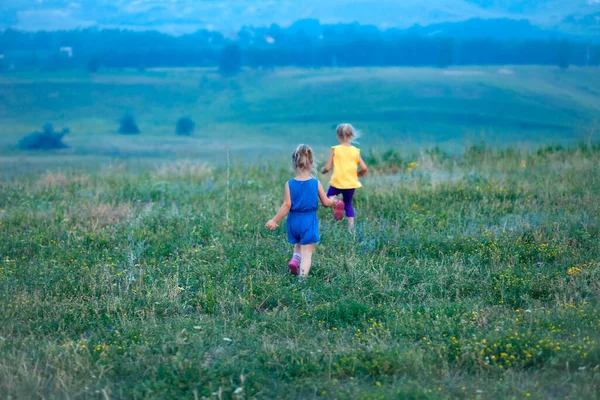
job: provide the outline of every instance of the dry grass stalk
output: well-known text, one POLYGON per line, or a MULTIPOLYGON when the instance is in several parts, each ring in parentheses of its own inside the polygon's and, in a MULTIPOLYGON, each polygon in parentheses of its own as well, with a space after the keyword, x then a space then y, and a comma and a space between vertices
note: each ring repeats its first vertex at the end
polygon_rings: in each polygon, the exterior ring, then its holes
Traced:
POLYGON ((197 162, 189 160, 181 160, 175 162, 165 163, 157 166, 153 174, 153 178, 161 180, 176 179, 181 179, 197 181, 201 181, 212 173, 212 167, 205 163, 197 162))
POLYGON ((54 172, 48 171, 43 174, 38 182, 42 188, 47 189, 59 187, 63 188, 71 184, 82 186, 89 184, 89 177, 85 175, 77 174, 68 175, 61 171, 54 172))
POLYGON ((94 231, 109 226, 117 225, 130 219, 134 212, 134 208, 130 202, 116 204, 106 203, 88 203, 82 207, 70 210, 68 214, 68 218, 77 221, 78 228, 85 231, 89 230, 94 231))

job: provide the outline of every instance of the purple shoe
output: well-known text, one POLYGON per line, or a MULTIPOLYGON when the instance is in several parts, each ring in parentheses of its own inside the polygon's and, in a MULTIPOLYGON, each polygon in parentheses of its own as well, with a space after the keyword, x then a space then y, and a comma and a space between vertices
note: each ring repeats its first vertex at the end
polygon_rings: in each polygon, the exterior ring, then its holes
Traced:
POLYGON ((298 275, 299 273, 299 262, 296 258, 292 258, 289 263, 288 266, 288 271, 293 275, 298 275))

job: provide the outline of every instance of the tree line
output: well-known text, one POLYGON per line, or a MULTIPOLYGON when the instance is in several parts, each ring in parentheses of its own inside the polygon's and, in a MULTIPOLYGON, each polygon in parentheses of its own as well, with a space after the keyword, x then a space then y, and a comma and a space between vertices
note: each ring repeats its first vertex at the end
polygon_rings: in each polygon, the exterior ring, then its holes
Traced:
POLYGON ((447 67, 453 65, 556 65, 566 69, 569 65, 588 66, 600 66, 600 44, 581 40, 569 40, 552 37, 518 38, 470 37, 420 33, 413 30, 380 30, 375 27, 356 24, 321 25, 312 21, 295 24, 285 29, 275 25, 265 28, 243 28, 233 40, 218 32, 201 30, 193 34, 174 36, 154 31, 137 32, 113 29, 91 29, 45 32, 26 32, 9 29, 0 33, 0 70, 37 68, 44 69, 87 68, 92 72, 102 68, 204 67, 219 66, 223 74, 233 74, 243 66, 266 69, 289 66, 313 68, 330 67, 391 66, 428 66, 447 67))

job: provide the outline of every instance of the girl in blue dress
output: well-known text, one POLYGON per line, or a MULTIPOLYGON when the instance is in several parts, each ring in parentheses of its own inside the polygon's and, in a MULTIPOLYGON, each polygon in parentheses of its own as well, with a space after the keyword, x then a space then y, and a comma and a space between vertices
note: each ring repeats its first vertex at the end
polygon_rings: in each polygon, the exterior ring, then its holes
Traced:
POLYGON ((285 186, 284 201, 278 213, 265 224, 267 229, 274 230, 280 221, 289 214, 286 225, 289 244, 294 244, 294 254, 288 265, 288 269, 291 274, 306 277, 310 272, 314 244, 320 242, 318 220, 316 212, 318 208, 318 200, 326 207, 333 207, 340 200, 336 197, 328 198, 320 182, 310 175, 314 167, 312 148, 306 145, 299 145, 292 155, 292 162, 297 175, 294 179, 289 180, 285 186))

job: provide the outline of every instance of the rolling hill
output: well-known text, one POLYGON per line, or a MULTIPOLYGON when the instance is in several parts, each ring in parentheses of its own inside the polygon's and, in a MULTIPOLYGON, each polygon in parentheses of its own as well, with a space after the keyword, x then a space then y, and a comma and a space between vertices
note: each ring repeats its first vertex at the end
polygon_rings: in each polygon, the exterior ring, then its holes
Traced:
POLYGON ((210 69, 152 70, 144 72, 126 71, 109 71, 91 77, 82 72, 78 76, 71 73, 21 74, 0 80, 0 152, 11 152, 18 139, 48 121, 54 122, 57 129, 69 127, 72 133, 65 139, 77 154, 187 154, 199 151, 209 151, 214 143, 223 145, 226 140, 244 148, 285 148, 291 142, 306 141, 315 145, 329 145, 332 139, 332 126, 349 120, 366 133, 360 143, 366 146, 383 146, 415 144, 463 144, 467 141, 483 139, 491 144, 577 142, 588 138, 600 110, 600 86, 594 69, 574 68, 565 73, 556 68, 540 67, 522 67, 508 68, 488 67, 441 70, 422 68, 361 68, 330 70, 283 69, 272 72, 246 71, 237 77, 225 80, 210 69), (119 117, 129 112, 135 115, 142 133, 135 138, 116 135, 119 117), (190 115, 198 127, 193 138, 179 138, 174 135, 175 121, 183 115, 190 115))

